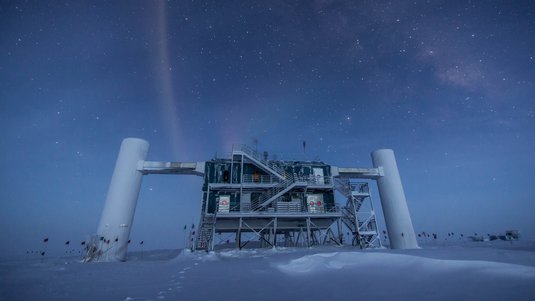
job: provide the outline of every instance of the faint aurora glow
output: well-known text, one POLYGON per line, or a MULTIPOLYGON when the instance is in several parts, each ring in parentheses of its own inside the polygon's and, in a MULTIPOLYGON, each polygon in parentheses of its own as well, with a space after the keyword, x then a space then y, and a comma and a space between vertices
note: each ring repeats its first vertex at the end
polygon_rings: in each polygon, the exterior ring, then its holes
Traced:
POLYGON ((164 125, 166 127, 172 147, 174 159, 180 158, 182 154, 180 151, 181 147, 182 135, 179 111, 175 97, 173 83, 171 62, 169 53, 168 32, 167 17, 165 1, 157 1, 158 8, 157 15, 157 32, 158 30, 157 42, 158 54, 156 68, 158 84, 161 89, 161 96, 159 99, 159 103, 164 125))

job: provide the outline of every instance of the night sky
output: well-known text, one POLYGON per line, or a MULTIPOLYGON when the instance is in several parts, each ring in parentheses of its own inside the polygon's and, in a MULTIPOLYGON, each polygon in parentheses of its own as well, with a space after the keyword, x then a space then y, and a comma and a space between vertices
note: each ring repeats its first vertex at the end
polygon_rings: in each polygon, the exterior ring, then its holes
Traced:
MULTIPOLYGON (((535 1, 345 1, 328 0, 322 1, 3 1, 0 5, 0 206, 0 256, 15 255, 42 248, 42 238, 49 237, 49 248, 62 252, 66 240, 78 242, 95 233, 122 138, 139 137, 150 142, 149 161, 208 161, 217 153, 231 152, 233 144, 246 143, 284 159, 318 159, 339 167, 371 167, 370 151, 380 148, 391 148, 395 151, 415 229, 443 233, 496 233, 518 228, 525 239, 535 235, 535 1)), ((189 176, 149 175, 143 181, 132 232, 133 250, 140 248, 138 241, 145 240, 145 248, 182 248, 184 227, 199 219, 201 178, 189 176)), ((380 208, 378 194, 374 196, 375 205, 380 208)))

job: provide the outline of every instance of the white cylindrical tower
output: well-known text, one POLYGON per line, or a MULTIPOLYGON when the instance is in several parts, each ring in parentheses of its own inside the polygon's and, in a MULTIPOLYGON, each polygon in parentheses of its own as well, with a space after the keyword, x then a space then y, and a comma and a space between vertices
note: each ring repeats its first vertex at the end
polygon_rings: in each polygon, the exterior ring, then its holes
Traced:
POLYGON ((142 174, 138 169, 138 164, 146 159, 149 148, 149 143, 144 140, 136 138, 126 138, 122 142, 112 177, 97 233, 100 240, 98 245, 101 255, 99 259, 105 261, 126 260, 126 255, 131 228, 141 184, 142 174))
POLYGON ((377 181, 382 206, 390 244, 391 249, 405 249, 418 248, 418 246, 406 200, 400 177, 393 150, 389 149, 380 149, 375 151, 371 154, 374 167, 382 169, 383 175, 377 181))

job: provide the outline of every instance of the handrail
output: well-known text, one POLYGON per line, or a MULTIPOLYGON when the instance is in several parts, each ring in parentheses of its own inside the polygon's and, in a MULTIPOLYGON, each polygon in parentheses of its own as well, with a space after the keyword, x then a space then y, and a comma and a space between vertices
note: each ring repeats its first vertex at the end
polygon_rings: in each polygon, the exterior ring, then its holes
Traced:
POLYGON ((349 197, 351 193, 349 185, 349 181, 347 179, 335 178, 334 179, 334 185, 337 191, 339 191, 343 196, 348 197, 349 197))
POLYGON ((240 146, 240 150, 261 163, 274 171, 285 178, 289 178, 289 174, 283 169, 273 162, 268 160, 257 152, 257 151, 248 146, 244 144, 243 144, 241 145, 240 146))
POLYGON ((307 184, 320 185, 331 185, 332 181, 332 178, 328 176, 322 176, 324 177, 311 175, 310 176, 298 177, 295 178, 295 181, 303 182, 307 182, 307 184))
MULTIPOLYGON (((258 183, 262 184, 266 183, 269 184, 276 183, 280 183, 279 179, 270 175, 263 175, 247 174, 243 174, 243 183, 258 183)), ((307 184, 318 185, 331 185, 332 181, 332 178, 327 176, 322 177, 310 175, 311 176, 297 177, 293 176, 293 182, 307 182, 307 184)))
POLYGON ((255 200, 251 204, 254 211, 261 209, 262 205, 278 194, 280 193, 295 183, 301 182, 302 183, 306 183, 306 185, 316 184, 325 185, 330 185, 330 177, 321 177, 310 176, 306 177, 302 177, 292 178, 282 181, 278 184, 272 187, 265 193, 261 195, 255 200))
POLYGON ((271 203, 276 196, 288 189, 292 185, 297 182, 305 183, 307 185, 332 185, 332 177, 312 176, 299 177, 294 174, 289 173, 283 168, 271 161, 267 159, 267 153, 259 154, 259 152, 244 144, 239 145, 239 150, 246 154, 251 158, 257 161, 281 179, 279 181, 275 182, 272 176, 247 175, 243 175, 242 183, 278 183, 267 189, 267 191, 254 200, 251 201, 251 211, 257 211, 265 207, 271 203))
POLYGON ((350 191, 356 191, 360 193, 370 193, 368 183, 363 182, 353 183, 352 184, 350 181, 349 186, 350 191))
MULTIPOLYGON (((291 211, 285 211, 275 210, 275 213, 289 213, 296 214, 300 213, 305 214, 311 214, 334 213, 344 213, 344 207, 342 207, 338 205, 327 207, 325 207, 323 211, 311 212, 305 201, 300 202, 300 206, 301 205, 299 210, 291 211)), ((255 211, 253 210, 243 211, 239 204, 231 207, 228 213, 231 213, 239 212, 243 213, 245 212, 254 213, 258 213, 263 211, 255 211)), ((219 212, 217 213, 223 216, 227 213, 223 213, 219 212)))
POLYGON ((270 175, 263 175, 247 174, 243 174, 243 178, 242 182, 245 183, 258 183, 263 184, 267 183, 268 184, 276 183, 279 181, 275 181, 279 178, 276 178, 270 175))

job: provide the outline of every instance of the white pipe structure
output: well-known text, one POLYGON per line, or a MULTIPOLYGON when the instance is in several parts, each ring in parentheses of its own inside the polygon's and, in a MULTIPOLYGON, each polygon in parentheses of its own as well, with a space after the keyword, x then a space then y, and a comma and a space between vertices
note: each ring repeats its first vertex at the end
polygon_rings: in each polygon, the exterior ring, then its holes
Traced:
POLYGON ((380 149, 375 151, 371 154, 374 167, 382 171, 382 176, 376 179, 378 187, 390 244, 391 249, 411 249, 418 248, 417 242, 410 215, 396 162, 393 150, 389 149, 380 149))
POLYGON ((100 255, 99 260, 104 261, 125 261, 129 237, 141 184, 143 174, 139 168, 143 163, 147 156, 149 148, 149 143, 144 140, 136 138, 127 138, 122 141, 121 146, 112 177, 104 207, 97 232, 98 237, 100 238, 98 245, 100 255))

